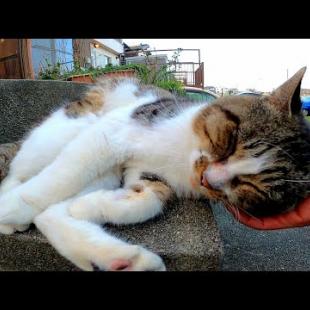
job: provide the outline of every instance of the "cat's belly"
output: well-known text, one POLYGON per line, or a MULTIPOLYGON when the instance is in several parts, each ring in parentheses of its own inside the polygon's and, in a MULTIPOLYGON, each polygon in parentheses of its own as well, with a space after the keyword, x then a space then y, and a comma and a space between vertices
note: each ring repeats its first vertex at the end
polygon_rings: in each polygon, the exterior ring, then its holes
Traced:
POLYGON ((191 175, 190 168, 186 166, 186 161, 182 162, 169 161, 165 160, 151 160, 150 158, 147 160, 131 160, 126 163, 125 180, 126 183, 133 183, 137 179, 145 178, 150 177, 162 181, 171 187, 173 191, 176 195, 180 197, 189 196, 193 196, 197 197, 201 194, 197 190, 197 188, 194 188, 191 181, 191 175))
POLYGON ((107 190, 114 190, 120 187, 121 185, 121 180, 122 178, 120 166, 112 170, 105 173, 104 176, 94 180, 81 191, 77 196, 82 196, 91 192, 104 189, 107 190))

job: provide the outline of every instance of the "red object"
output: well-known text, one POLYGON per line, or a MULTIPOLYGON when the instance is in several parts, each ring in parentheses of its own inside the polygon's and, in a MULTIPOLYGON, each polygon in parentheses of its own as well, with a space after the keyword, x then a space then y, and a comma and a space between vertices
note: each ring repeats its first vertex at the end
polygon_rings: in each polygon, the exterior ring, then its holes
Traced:
POLYGON ((67 81, 71 81, 79 83, 90 83, 88 84, 94 83, 94 79, 88 74, 84 74, 86 75, 75 75, 68 78, 67 81))
POLYGON ((271 230, 291 228, 306 226, 310 225, 310 197, 301 202, 294 210, 278 215, 262 218, 255 218, 250 216, 243 212, 239 209, 226 207, 234 216, 238 221, 247 226, 255 229, 262 230, 271 230))
POLYGON ((128 69, 130 70, 121 70, 115 71, 104 73, 104 76, 115 77, 135 77, 136 73, 135 70, 134 70, 128 69))

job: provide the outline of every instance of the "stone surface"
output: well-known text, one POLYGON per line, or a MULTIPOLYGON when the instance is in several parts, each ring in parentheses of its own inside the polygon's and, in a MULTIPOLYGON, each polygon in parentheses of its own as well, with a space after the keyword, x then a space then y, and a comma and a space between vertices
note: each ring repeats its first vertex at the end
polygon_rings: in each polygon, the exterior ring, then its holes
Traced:
POLYGON ((4 143, 13 142, 20 140, 30 128, 39 122, 52 111, 67 101, 72 101, 78 99, 87 88, 87 84, 59 81, 15 80, 0 80, 0 144, 4 143))
MULTIPOLYGON (((211 209, 202 201, 197 201, 185 200, 174 202, 168 206, 166 212, 161 216, 142 224, 121 227, 107 226, 106 229, 119 237, 132 243, 142 245, 160 255, 163 259, 167 267, 168 271, 213 271, 218 270, 222 249, 218 231, 215 225, 211 209)), ((33 227, 29 231, 22 233, 18 233, 11 235, 4 235, 0 236, 0 269, 10 271, 79 271, 72 264, 62 257, 50 246, 45 237, 33 227)))

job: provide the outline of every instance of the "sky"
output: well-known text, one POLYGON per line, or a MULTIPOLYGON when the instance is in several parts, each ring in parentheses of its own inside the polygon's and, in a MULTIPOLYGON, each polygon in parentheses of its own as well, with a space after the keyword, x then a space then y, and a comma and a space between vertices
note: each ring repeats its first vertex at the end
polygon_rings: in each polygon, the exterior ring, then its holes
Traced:
MULTIPOLYGON (((302 67, 307 66, 308 68, 302 83, 302 88, 310 88, 310 39, 126 39, 122 40, 128 45, 145 44, 149 44, 151 49, 162 49, 187 48, 200 49, 201 53, 201 61, 204 62, 205 78, 205 86, 236 88, 243 90, 250 88, 266 92, 272 90, 283 83, 287 78, 291 76, 302 67)), ((197 61, 197 54, 192 54, 184 51, 180 57, 180 61, 197 61)))

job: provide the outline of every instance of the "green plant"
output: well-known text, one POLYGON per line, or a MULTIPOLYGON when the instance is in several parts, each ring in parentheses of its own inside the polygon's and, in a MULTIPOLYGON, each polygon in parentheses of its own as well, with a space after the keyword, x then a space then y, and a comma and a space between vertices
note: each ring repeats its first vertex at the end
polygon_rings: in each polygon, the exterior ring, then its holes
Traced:
POLYGON ((83 68, 76 62, 75 62, 72 70, 62 70, 60 62, 53 66, 46 61, 46 66, 40 71, 39 75, 39 79, 52 80, 65 80, 72 76, 77 75, 89 74, 91 77, 95 78, 106 73, 127 70, 131 70, 135 71, 137 78, 141 80, 142 83, 147 84, 152 84, 170 91, 180 95, 186 94, 182 87, 182 83, 176 80, 173 74, 169 71, 167 66, 163 66, 158 69, 148 66, 144 64, 137 64, 115 65, 110 64, 103 68, 97 67, 83 68))
POLYGON ((49 80, 53 80, 60 79, 62 75, 61 72, 61 64, 58 62, 57 61, 56 65, 49 64, 51 63, 47 60, 49 59, 45 59, 45 67, 41 66, 39 73, 39 77, 40 79, 49 80))
POLYGON ((163 81, 158 81, 155 85, 162 88, 167 90, 171 92, 180 96, 185 96, 186 94, 185 89, 184 91, 183 85, 180 81, 174 80, 161 80, 163 81))

